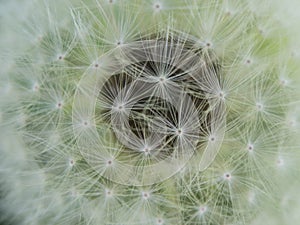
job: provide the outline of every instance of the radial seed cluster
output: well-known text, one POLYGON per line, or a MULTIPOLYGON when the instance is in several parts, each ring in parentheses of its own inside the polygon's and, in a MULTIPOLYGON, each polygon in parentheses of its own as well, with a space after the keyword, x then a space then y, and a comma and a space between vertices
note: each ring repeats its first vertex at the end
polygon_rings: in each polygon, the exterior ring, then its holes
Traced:
MULTIPOLYGON (((0 122, 0 155, 0 222, 7 224, 45 224, 144 225, 157 224, 242 225, 275 224, 278 220, 290 225, 297 217, 287 216, 289 204, 300 207, 300 201, 293 200, 299 185, 299 124, 299 75, 300 55, 289 38, 289 31, 276 15, 276 7, 265 1, 253 1, 249 2, 220 0, 160 0, 156 1, 138 0, 108 0, 68 1, 60 0, 52 2, 29 1, 23 4, 23 11, 17 7, 20 2, 7 3, 6 8, 15 8, 16 21, 9 26, 3 26, 6 34, 0 36, 1 59, 6 63, 0 70, 0 122)), ((11 19, 9 11, 3 14, 5 23, 11 19)))

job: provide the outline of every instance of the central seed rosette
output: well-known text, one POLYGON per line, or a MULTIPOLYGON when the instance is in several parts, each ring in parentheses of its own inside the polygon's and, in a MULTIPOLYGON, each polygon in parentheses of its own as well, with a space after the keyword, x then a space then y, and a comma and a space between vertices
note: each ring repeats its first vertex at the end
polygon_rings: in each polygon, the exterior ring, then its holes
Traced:
POLYGON ((176 37, 167 37, 141 40, 128 44, 123 44, 101 56, 84 74, 77 88, 73 110, 73 127, 78 146, 83 156, 92 167, 103 176, 112 181, 127 185, 148 185, 160 182, 174 175, 184 168, 190 160, 195 161, 199 171, 205 170, 214 159, 217 154, 223 139, 225 126, 225 107, 219 95, 220 86, 218 75, 221 69, 212 52, 198 45, 189 38, 177 35, 176 37))

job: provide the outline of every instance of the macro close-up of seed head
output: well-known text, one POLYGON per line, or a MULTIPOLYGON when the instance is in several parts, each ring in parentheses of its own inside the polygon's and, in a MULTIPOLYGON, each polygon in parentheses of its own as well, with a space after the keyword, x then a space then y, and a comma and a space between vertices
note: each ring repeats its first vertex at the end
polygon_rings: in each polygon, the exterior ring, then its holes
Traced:
POLYGON ((153 225, 169 224, 176 225, 287 225, 299 223, 300 197, 300 151, 299 103, 300 97, 300 26, 298 12, 300 4, 295 0, 283 4, 279 1, 197 0, 90 0, 24 1, 16 0, 0 3, 0 59, 0 224, 11 225, 153 225))

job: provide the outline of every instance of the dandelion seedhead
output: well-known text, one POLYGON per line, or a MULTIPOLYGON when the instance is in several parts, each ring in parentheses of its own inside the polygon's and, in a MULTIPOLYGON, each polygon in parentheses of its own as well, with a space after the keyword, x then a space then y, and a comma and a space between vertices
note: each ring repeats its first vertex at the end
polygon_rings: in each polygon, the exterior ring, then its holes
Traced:
POLYGON ((163 224, 196 224, 214 225, 275 223, 290 224, 297 220, 297 213, 289 210, 291 204, 295 207, 300 207, 299 198, 295 197, 299 186, 299 139, 299 55, 294 41, 297 35, 282 19, 276 5, 258 1, 249 2, 220 0, 151 1, 141 0, 109 0, 67 1, 41 2, 30 1, 23 3, 22 15, 17 1, 4 5, 17 15, 16 21, 11 21, 11 12, 1 12, 4 19, 0 45, 2 59, 5 63, 1 69, 1 91, 0 112, 1 126, 0 163, 0 222, 7 224, 126 224, 130 225, 163 224))

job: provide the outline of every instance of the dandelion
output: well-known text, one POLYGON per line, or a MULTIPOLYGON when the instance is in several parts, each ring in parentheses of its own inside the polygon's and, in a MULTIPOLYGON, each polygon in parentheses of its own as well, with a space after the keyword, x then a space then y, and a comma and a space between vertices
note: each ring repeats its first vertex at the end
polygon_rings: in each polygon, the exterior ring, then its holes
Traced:
MULTIPOLYGON (((295 43, 299 35, 290 28, 275 3, 256 1, 247 2, 222 0, 186 1, 173 0, 135 1, 115 0, 77 1, 39 2, 33 1, 4 3, 1 13, 3 31, 0 38, 1 58, 4 62, 0 70, 0 122, 0 159, 0 208, 1 212, 0 223, 11 224, 242 224, 260 224, 267 221, 282 221, 286 224, 297 223, 293 218, 297 213, 290 210, 289 202, 297 196, 299 165, 299 60, 295 43), (280 209, 280 213, 273 213, 276 207, 280 209)), ((292 203, 298 208, 300 203, 296 200, 292 203)))

